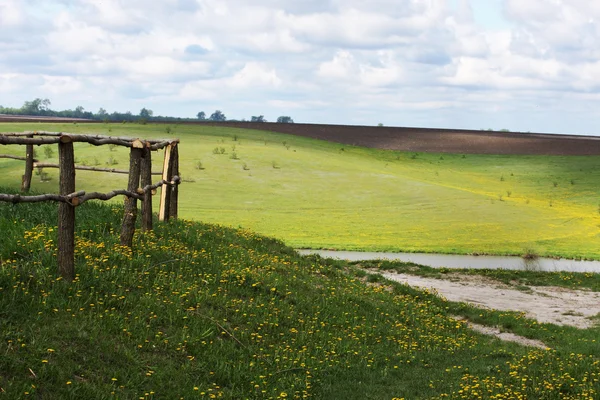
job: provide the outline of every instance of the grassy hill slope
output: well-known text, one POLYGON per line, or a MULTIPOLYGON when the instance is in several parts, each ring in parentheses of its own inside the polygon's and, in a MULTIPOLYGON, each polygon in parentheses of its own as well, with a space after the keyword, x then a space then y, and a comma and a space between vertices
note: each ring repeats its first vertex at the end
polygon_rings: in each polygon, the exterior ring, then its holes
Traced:
POLYGON ((368 284, 339 265, 328 265, 317 258, 302 258, 279 242, 249 232, 185 221, 157 225, 156 232, 137 236, 134 251, 117 245, 122 209, 90 202, 78 208, 76 279, 72 284, 55 278, 56 204, 16 205, 0 203, 0 362, 0 392, 8 398, 122 399, 207 398, 241 399, 314 398, 318 399, 523 398, 567 399, 596 398, 600 389, 597 329, 583 331, 538 324, 517 314, 492 312, 449 303, 433 295, 398 284, 368 284), (551 350, 531 349, 481 336, 450 316, 466 315, 545 341, 551 350))
MULTIPOLYGON (((399 152, 360 148, 270 132, 205 126, 116 124, 104 125, 0 124, 0 131, 36 129, 97 133, 138 137, 179 137, 182 141, 180 150, 182 175, 185 181, 181 188, 180 213, 184 218, 245 228, 283 240, 290 246, 298 247, 393 251, 413 251, 465 253, 520 254, 532 251, 542 255, 592 258, 600 259, 600 190, 597 185, 600 169, 597 157, 464 155, 399 152)), ((127 151, 79 144, 75 153, 80 163, 127 168, 127 151)), ((126 177, 78 171, 78 189, 105 191, 126 186, 126 177)), ((0 184, 16 187, 20 182, 23 162, 0 159, 0 184)), ((52 180, 46 183, 34 182, 34 189, 56 191, 58 171, 46 170, 52 180)), ((2 147, 2 152, 23 154, 23 147, 2 147)), ((40 159, 46 161, 45 150, 41 147, 36 150, 40 159)), ((56 160, 56 149, 48 161, 56 160)))

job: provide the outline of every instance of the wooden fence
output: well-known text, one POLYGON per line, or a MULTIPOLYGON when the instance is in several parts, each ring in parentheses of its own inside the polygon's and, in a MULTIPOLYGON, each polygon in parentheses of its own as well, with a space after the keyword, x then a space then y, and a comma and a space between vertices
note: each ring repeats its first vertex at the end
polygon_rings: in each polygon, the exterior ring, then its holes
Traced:
POLYGON ((59 194, 45 194, 36 196, 0 194, 0 201, 16 203, 54 201, 59 202, 58 217, 58 269, 61 276, 69 281, 74 279, 75 208, 89 200, 96 199, 106 201, 118 195, 125 195, 124 214, 120 237, 121 245, 132 247, 137 215, 137 200, 142 201, 142 230, 152 230, 152 196, 158 188, 162 188, 159 211, 159 221, 165 221, 171 218, 177 218, 178 210, 178 186, 181 181, 179 176, 178 139, 151 140, 93 135, 72 134, 57 132, 10 132, 0 134, 0 145, 26 145, 26 157, 7 155, 0 155, 0 158, 9 158, 25 161, 25 172, 22 178, 21 192, 29 192, 34 168, 59 168, 59 194), (130 163, 128 171, 75 165, 74 142, 84 142, 94 145, 116 145, 130 148, 130 163), (107 193, 76 191, 75 174, 76 169, 115 173, 125 173, 129 175, 127 189, 117 189, 107 193), (33 145, 59 144, 59 164, 38 163, 33 156, 33 145), (152 151, 164 149, 164 159, 161 173, 152 173, 152 151), (153 174, 163 176, 160 181, 153 184, 151 180, 153 174))

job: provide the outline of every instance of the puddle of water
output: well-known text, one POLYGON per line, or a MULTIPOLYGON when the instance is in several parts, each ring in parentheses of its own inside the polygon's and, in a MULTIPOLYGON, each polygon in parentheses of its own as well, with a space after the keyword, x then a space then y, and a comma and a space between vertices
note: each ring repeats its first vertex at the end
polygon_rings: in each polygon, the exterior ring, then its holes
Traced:
POLYGON ((352 261, 379 260, 394 260, 408 262, 438 268, 500 269, 558 272, 556 271, 575 272, 587 272, 600 273, 600 261, 580 261, 563 259, 540 258, 533 260, 527 260, 520 257, 494 256, 449 255, 443 254, 413 253, 360 252, 350 251, 309 250, 297 250, 301 255, 317 254, 325 258, 342 259, 352 261))

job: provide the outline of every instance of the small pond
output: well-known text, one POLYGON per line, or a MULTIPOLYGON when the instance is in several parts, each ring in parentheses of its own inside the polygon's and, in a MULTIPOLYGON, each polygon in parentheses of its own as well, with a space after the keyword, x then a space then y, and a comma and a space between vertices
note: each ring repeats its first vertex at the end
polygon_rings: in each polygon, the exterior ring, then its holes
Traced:
POLYGON ((526 260, 520 257, 508 256, 483 256, 416 253, 357 252, 351 251, 308 250, 297 250, 301 255, 317 254, 325 258, 332 258, 353 261, 376 260, 374 259, 404 261, 437 268, 443 268, 498 269, 543 271, 555 272, 559 271, 574 272, 591 272, 600 273, 600 261, 580 261, 563 259, 540 258, 533 260, 526 260))

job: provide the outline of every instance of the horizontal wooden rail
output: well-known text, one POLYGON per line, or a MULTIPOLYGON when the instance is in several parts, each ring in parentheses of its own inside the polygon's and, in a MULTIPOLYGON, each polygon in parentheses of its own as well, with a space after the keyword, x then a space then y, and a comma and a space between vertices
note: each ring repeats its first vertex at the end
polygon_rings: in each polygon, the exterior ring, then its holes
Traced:
POLYGON ((142 141, 138 139, 126 138, 118 138, 102 136, 97 136, 73 134, 51 134, 42 135, 36 134, 36 137, 26 137, 32 133, 27 135, 21 134, 3 134, 0 134, 0 145, 42 145, 63 143, 70 142, 80 142, 89 143, 96 146, 111 144, 131 148, 142 148, 147 145, 151 150, 158 150, 164 148, 173 143, 178 143, 178 139, 168 140, 160 142, 154 141, 142 141))
POLYGON ((135 192, 124 190, 116 190, 106 193, 93 192, 87 193, 84 191, 79 191, 68 195, 46 194, 30 196, 0 194, 0 201, 15 203, 34 203, 48 201, 52 201, 68 203, 74 206, 80 205, 87 201, 96 199, 99 200, 109 200, 119 195, 123 195, 135 198, 143 201, 143 194, 147 191, 154 191, 163 185, 170 186, 174 186, 180 184, 181 180, 179 176, 175 176, 172 181, 162 180, 154 184, 145 186, 144 188, 140 188, 135 192))
MULTIPOLYGON (((77 170, 84 170, 101 172, 105 172, 121 174, 129 174, 129 170, 122 170, 107 168, 94 167, 86 166, 80 166, 76 165, 75 168, 77 170)), ((34 162, 34 168, 60 168, 59 164, 48 163, 44 163, 34 162)), ((152 172, 152 175, 162 175, 162 172, 152 172)))
MULTIPOLYGON (((0 154, 0 159, 4 158, 5 159, 12 159, 16 160, 27 161, 28 159, 27 157, 10 155, 4 155, 0 154)), ((33 159, 34 163, 38 161, 37 159, 33 159)))
MULTIPOLYGON (((36 136, 40 136, 59 137, 64 135, 73 136, 79 136, 98 139, 104 139, 109 138, 117 140, 130 141, 136 140, 135 138, 127 137, 115 137, 100 135, 76 134, 61 132, 37 131, 27 131, 23 132, 4 132, 0 133, 0 135, 9 136, 28 136, 32 135, 36 136)), ((143 141, 153 144, 164 143, 170 143, 175 142, 179 143, 179 139, 147 139, 143 141)))

